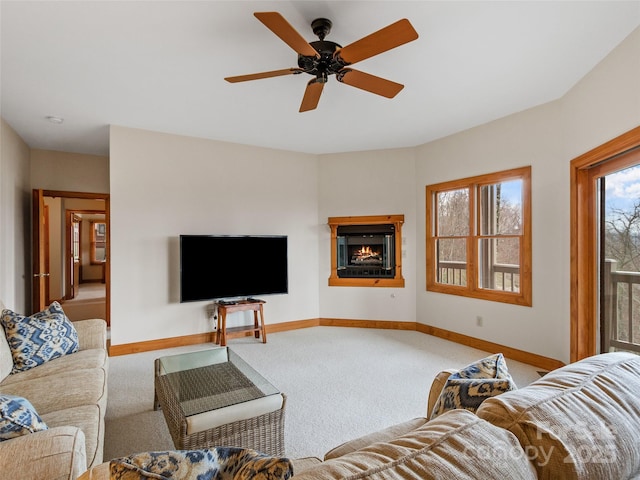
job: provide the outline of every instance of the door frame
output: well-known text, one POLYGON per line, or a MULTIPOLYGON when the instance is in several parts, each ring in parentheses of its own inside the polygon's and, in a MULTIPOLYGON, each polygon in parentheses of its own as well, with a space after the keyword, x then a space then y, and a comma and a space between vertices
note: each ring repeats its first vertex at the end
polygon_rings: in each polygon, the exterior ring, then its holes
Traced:
POLYGON ((640 126, 639 126, 595 148, 572 160, 570 164, 570 324, 570 361, 573 362, 597 354, 598 320, 598 250, 597 235, 598 227, 595 214, 597 195, 594 179, 594 170, 601 163, 640 147, 640 126))
POLYGON ((105 270, 105 302, 106 320, 108 327, 110 324, 110 297, 111 293, 110 280, 110 195, 102 193, 79 192, 52 190, 34 189, 32 197, 33 201, 32 210, 33 208, 33 249, 32 254, 34 278, 34 286, 32 294, 32 307, 34 311, 40 311, 46 306, 43 291, 39 286, 38 278, 47 278, 38 276, 43 273, 39 267, 44 248, 44 241, 48 242, 48 238, 44 238, 43 231, 38 227, 42 224, 43 212, 41 200, 45 197, 55 197, 80 199, 105 200, 105 209, 104 213, 106 226, 106 236, 107 240, 105 270))
MULTIPOLYGON (((82 215, 100 215, 104 220, 106 216, 104 211, 100 210, 76 209, 66 209, 65 214, 65 233, 66 243, 64 263, 69 269, 74 269, 72 229, 72 218, 79 216, 81 221, 80 224, 80 239, 82 239, 82 215)), ((77 280, 74 273, 74 279, 68 274, 65 281, 65 299, 68 300, 75 297, 75 286, 78 282, 82 283, 82 275, 80 274, 77 280), (68 295, 70 291, 73 295, 68 295)), ((80 251, 80 268, 82 268, 83 258, 84 253, 81 246, 80 251)), ((90 257, 91 252, 87 253, 90 257)))

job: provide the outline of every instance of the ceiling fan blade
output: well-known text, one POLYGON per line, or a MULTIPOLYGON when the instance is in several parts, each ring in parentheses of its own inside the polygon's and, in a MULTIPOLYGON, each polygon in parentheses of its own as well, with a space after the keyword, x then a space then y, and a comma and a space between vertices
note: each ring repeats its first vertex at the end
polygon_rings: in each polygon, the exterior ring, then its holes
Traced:
POLYGON ((346 68, 337 73, 337 80, 348 85, 388 98, 394 98, 404 87, 404 85, 379 77, 352 69, 346 68))
POLYGON ((335 54, 347 65, 355 63, 379 54, 402 45, 418 38, 418 34, 407 19, 402 19, 344 47, 335 54))
POLYGON ((282 15, 277 12, 255 12, 254 16, 295 51, 299 54, 304 56, 319 57, 318 53, 288 22, 282 15))
POLYGON ((324 86, 324 82, 320 82, 316 79, 312 79, 312 80, 308 82, 304 95, 300 108, 299 112, 303 112, 311 110, 316 109, 324 86))
POLYGON ((234 83, 267 78, 286 75, 293 74, 297 74, 303 72, 303 70, 299 68, 287 68, 289 69, 284 69, 272 71, 243 75, 230 77, 226 77, 225 80, 231 83, 234 83))

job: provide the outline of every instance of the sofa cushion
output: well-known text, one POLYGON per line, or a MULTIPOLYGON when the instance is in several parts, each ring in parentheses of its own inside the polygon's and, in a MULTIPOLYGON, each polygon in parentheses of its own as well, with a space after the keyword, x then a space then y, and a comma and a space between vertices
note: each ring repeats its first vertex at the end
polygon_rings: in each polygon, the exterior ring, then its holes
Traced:
POLYGON ((502 354, 498 353, 475 362, 448 376, 445 384, 432 410, 430 419, 433 419, 447 411, 454 409, 464 409, 475 412, 482 402, 488 398, 516 389, 516 385, 508 371, 505 359, 502 354))
POLYGON ((84 435, 85 455, 85 460, 88 467, 99 464, 103 461, 103 453, 104 447, 103 443, 104 433, 104 413, 98 405, 84 405, 76 407, 59 410, 44 414, 41 417, 47 424, 51 428, 67 426, 71 426, 81 429, 84 435))
POLYGON ((107 391, 107 375, 103 369, 86 369, 72 372, 62 372, 56 375, 41 378, 36 381, 31 380, 15 382, 8 384, 2 384, 2 393, 19 395, 29 399, 40 415, 59 410, 85 405, 97 404, 106 409, 107 391))
POLYGON ((4 442, 0 442, 0 456, 2 463, 0 474, 3 479, 22 480, 44 479, 69 480, 76 479, 86 468, 84 433, 76 427, 67 426, 65 427, 53 427, 47 430, 20 437, 4 442))
POLYGON ((12 373, 24 371, 35 367, 55 358, 78 351, 79 346, 77 333, 71 321, 67 318, 58 302, 53 302, 48 308, 31 316, 20 315, 8 309, 3 310, 0 318, 13 358, 13 368, 12 373))
POLYGON ((465 410, 455 410, 446 413, 416 429, 388 442, 380 442, 328 461, 295 475, 295 480, 360 479, 386 480, 392 478, 407 479, 482 478, 535 479, 535 473, 514 435, 503 429, 496 427, 465 410))
POLYGON ((30 381, 36 381, 40 379, 67 373, 74 373, 74 375, 80 375, 79 371, 83 370, 99 368, 108 371, 108 356, 106 350, 100 349, 92 349, 90 350, 81 350, 71 355, 67 355, 54 359, 43 364, 36 368, 10 375, 1 383, 3 387, 17 382, 30 381))
POLYGON ((40 417, 29 401, 22 397, 13 395, 0 394, 0 441, 7 440, 38 431, 45 430, 48 428, 46 424, 40 417))
POLYGON ((640 403, 638 399, 638 387, 640 383, 640 356, 627 353, 608 353, 589 358, 554 371, 516 392, 509 392, 484 402, 477 412, 479 417, 514 433, 535 467, 540 478, 584 479, 629 478, 640 473, 640 442, 636 439, 640 428, 640 403))
POLYGON ((235 447, 219 447, 210 449, 175 451, 145 452, 122 458, 115 459, 110 461, 111 480, 139 480, 147 479, 170 480, 187 480, 199 478, 227 480, 285 480, 290 478, 293 473, 291 462, 285 458, 269 457, 253 450, 235 447))

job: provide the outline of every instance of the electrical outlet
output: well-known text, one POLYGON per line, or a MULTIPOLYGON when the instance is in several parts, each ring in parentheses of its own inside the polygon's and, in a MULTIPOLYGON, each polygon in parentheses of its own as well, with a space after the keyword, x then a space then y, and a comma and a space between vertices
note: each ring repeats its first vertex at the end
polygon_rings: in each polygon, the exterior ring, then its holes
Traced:
POLYGON ((217 319, 217 306, 214 304, 207 306, 206 311, 207 319, 215 322, 217 319))
POLYGON ((482 327, 483 325, 483 317, 478 315, 476 318, 476 324, 478 327, 482 327))

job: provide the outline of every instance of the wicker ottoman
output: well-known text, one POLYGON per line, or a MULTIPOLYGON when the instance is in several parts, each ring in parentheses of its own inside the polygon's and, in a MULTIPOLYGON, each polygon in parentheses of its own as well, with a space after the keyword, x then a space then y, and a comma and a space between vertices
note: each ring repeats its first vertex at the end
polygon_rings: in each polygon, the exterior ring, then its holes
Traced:
POLYGON ((176 449, 183 450, 224 446, 233 446, 253 449, 275 457, 285 455, 284 440, 284 417, 286 396, 278 391, 234 353, 226 348, 217 348, 210 350, 188 353, 156 360, 155 390, 156 394, 156 407, 161 407, 176 449))

